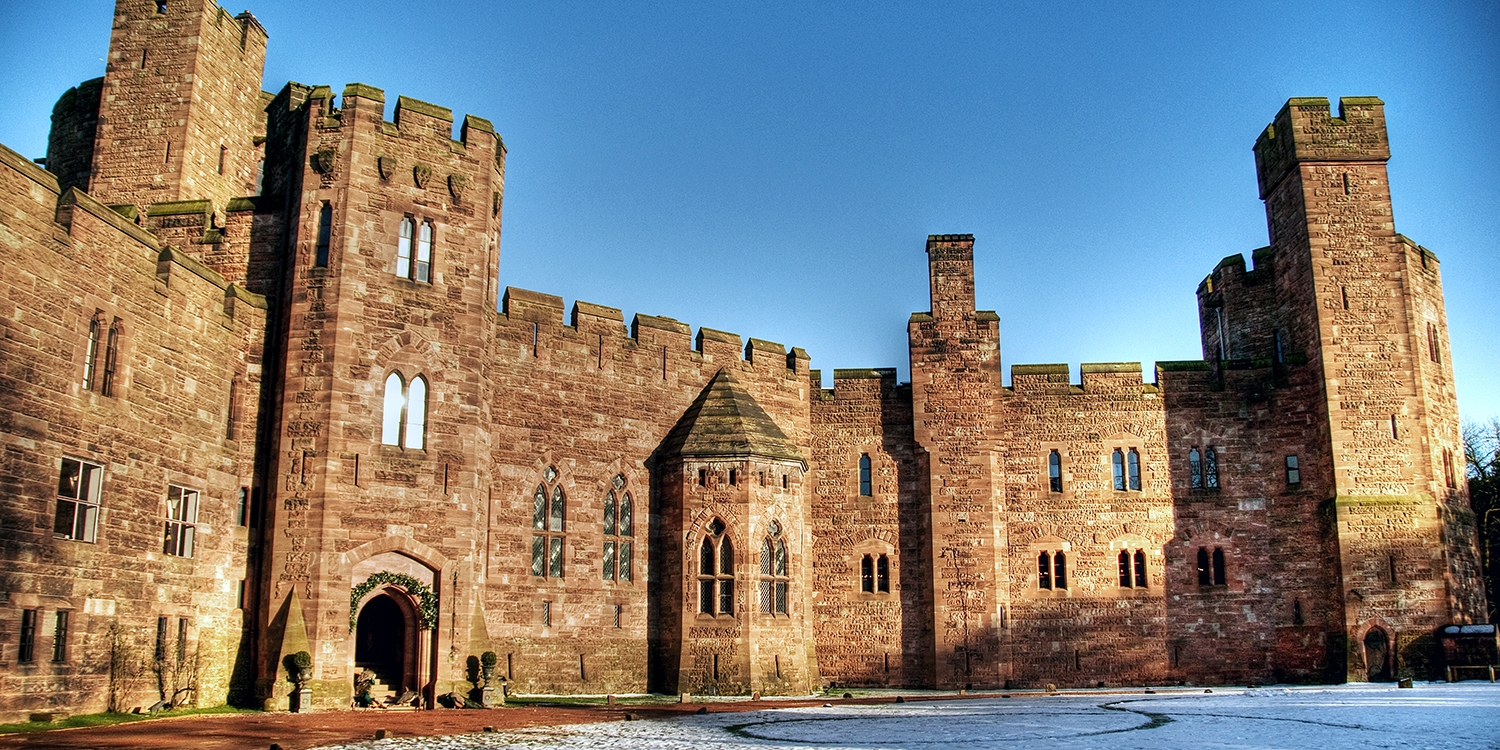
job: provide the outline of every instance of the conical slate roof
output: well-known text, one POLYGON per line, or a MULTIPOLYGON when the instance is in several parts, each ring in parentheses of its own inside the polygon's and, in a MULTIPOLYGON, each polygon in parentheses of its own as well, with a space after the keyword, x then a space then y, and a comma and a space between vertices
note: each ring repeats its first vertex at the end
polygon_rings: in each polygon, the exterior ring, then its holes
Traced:
POLYGON ((720 369, 669 433, 661 445, 660 454, 665 457, 734 458, 751 456, 805 463, 799 450, 727 369, 720 369))

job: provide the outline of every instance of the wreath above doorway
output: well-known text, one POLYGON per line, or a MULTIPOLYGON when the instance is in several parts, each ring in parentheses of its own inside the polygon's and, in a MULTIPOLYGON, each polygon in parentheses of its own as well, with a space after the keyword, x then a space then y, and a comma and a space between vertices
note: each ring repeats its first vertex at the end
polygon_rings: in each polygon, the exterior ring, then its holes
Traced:
POLYGON ((358 621, 358 605, 365 595, 381 585, 394 585, 403 588, 419 602, 419 629, 424 630, 431 630, 436 623, 438 612, 438 598, 431 588, 409 575, 387 571, 381 571, 373 574, 363 582, 353 588, 351 592, 350 620, 349 627, 351 633, 356 629, 358 621))

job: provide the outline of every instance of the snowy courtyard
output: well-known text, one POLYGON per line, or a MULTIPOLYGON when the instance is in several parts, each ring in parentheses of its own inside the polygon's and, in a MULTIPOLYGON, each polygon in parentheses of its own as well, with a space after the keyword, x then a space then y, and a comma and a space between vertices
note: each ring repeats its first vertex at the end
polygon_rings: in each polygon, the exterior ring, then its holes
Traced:
POLYGON ((1016 697, 835 706, 689 715, 681 718, 560 726, 442 738, 401 738, 331 746, 327 750, 360 748, 446 750, 477 748, 579 748, 714 749, 794 747, 872 748, 1089 748, 1170 750, 1186 748, 1500 748, 1500 685, 1468 681, 1460 684, 1418 684, 1415 689, 1363 685, 1308 688, 1220 689, 1212 693, 1177 691, 1044 696, 1031 694, 1016 697))

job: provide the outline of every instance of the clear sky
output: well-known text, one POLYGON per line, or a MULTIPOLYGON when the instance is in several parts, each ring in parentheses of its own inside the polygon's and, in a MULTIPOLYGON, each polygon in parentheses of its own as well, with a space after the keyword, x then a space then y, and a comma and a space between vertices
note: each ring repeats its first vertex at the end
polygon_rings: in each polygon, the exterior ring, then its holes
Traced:
MULTIPOLYGON (((1441 258, 1462 413, 1467 420, 1500 416, 1500 251, 1500 2, 1474 2, 1022 3, 502 3, 236 0, 232 13, 248 7, 271 33, 264 85, 365 83, 493 120, 508 146, 501 283, 656 315, 807 348, 817 368, 895 366, 906 379, 905 323, 910 312, 928 309, 924 241, 928 233, 974 233, 979 306, 1000 313, 1004 364, 1111 361, 1151 361, 1201 358, 1193 290, 1220 258, 1267 244, 1250 147, 1288 97, 1377 95, 1387 103, 1396 227, 1441 258)), ((66 87, 102 74, 112 12, 108 0, 0 1, 0 142, 29 156, 43 156, 51 106, 66 87)))

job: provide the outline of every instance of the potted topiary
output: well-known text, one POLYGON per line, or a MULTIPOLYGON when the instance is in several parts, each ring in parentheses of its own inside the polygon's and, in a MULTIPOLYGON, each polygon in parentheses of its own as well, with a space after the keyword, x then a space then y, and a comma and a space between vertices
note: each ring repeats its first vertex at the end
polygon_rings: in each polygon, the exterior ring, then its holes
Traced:
POLYGON ((312 678, 313 659, 307 651, 300 651, 285 657, 284 664, 288 673, 289 680, 293 682, 297 687, 289 709, 294 712, 302 712, 311 708, 311 692, 308 685, 312 678))
POLYGON ((495 669, 498 657, 494 651, 486 651, 480 657, 482 673, 485 684, 484 688, 480 691, 480 704, 486 708, 493 708, 498 703, 502 706, 505 701, 503 692, 498 692, 495 687, 495 669))

